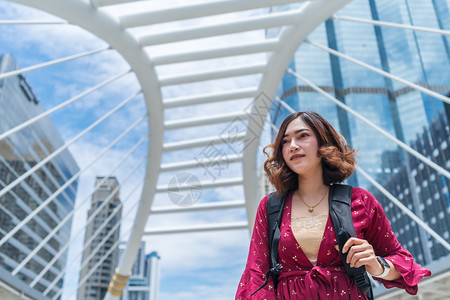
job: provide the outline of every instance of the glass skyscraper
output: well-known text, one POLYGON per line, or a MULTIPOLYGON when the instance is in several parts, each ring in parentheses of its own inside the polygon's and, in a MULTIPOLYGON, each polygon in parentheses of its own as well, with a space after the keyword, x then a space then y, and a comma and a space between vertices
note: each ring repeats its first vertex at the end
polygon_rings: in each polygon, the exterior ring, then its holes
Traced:
MULTIPOLYGON (((7 284, 16 288, 21 281, 33 286, 34 290, 41 293, 54 283, 47 296, 53 296, 63 285, 63 279, 55 280, 66 266, 67 252, 62 249, 69 240, 71 228, 71 218, 42 246, 40 244, 62 221, 74 208, 78 181, 74 181, 60 193, 20 230, 0 246, 0 280, 7 284), (16 269, 34 249, 40 249, 22 268, 16 269), (14 270, 19 270, 14 278, 10 273, 14 270), (42 272, 43 276, 35 283, 35 279, 42 272), (54 257, 58 257, 54 263, 50 264, 54 257), (41 272, 48 266, 48 271, 41 272)), ((79 167, 67 149, 46 163, 7 192, 0 195, 0 237, 1 239, 46 200, 50 197, 75 174, 79 171, 79 167)), ((64 144, 63 140, 50 118, 45 117, 27 127, 0 140, 0 186, 2 190, 9 185, 64 144)), ((35 95, 23 75, 19 75, 0 80, 0 134, 44 112, 44 108, 35 95)), ((11 55, 5 54, 0 58, 0 73, 11 71, 18 68, 17 63, 11 55)))
MULTIPOLYGON (((448 155, 450 110, 448 104, 367 69, 345 59, 335 56, 308 43, 302 43, 290 64, 290 69, 311 81, 331 95, 400 140, 446 169, 450 168, 450 159, 448 155)), ((449 180, 413 157, 389 139, 362 121, 338 106, 290 73, 285 73, 277 95, 296 111, 316 110, 342 133, 350 144, 358 150, 358 166, 384 187, 447 241, 450 229, 450 215, 449 180)), ((450 91, 450 37, 442 35, 340 20, 336 18, 328 20, 322 24, 309 36, 309 40, 340 52, 380 69, 441 94, 448 95, 450 91)), ((449 2, 436 0, 418 1, 354 0, 334 15, 436 28, 450 30, 449 2)), ((394 230, 404 246, 413 253, 419 262, 428 266, 446 256, 447 262, 443 267, 448 267, 448 252, 433 238, 379 192, 366 177, 357 172, 349 180, 350 184, 366 188, 375 195, 385 208, 394 230)), ((277 128, 290 112, 275 100, 270 112, 272 122, 277 128)), ((278 10, 288 10, 297 6, 287 5, 274 8, 278 10)), ((268 38, 277 35, 277 30, 267 30, 268 38)))

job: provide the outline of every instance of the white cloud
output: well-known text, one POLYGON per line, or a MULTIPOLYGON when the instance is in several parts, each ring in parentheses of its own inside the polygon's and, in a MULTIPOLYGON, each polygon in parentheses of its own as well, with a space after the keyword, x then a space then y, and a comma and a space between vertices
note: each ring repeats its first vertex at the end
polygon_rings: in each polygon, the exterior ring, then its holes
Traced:
POLYGON ((147 237, 147 249, 156 250, 160 253, 161 257, 162 294, 160 299, 232 299, 244 267, 248 249, 249 237, 248 232, 244 230, 235 231, 176 235, 169 235, 162 237, 147 237), (182 284, 184 278, 189 284, 182 284), (173 285, 170 289, 168 284, 173 285))

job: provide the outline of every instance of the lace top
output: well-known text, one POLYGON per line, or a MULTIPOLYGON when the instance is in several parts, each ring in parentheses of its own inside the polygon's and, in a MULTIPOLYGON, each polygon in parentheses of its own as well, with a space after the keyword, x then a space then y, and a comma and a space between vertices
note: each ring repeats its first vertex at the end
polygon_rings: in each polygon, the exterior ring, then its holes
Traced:
POLYGON ((300 246, 307 257, 311 262, 315 266, 317 262, 317 258, 320 245, 324 232, 326 223, 328 218, 328 214, 324 214, 316 216, 311 216, 296 218, 292 217, 291 222, 292 230, 297 241, 300 246))

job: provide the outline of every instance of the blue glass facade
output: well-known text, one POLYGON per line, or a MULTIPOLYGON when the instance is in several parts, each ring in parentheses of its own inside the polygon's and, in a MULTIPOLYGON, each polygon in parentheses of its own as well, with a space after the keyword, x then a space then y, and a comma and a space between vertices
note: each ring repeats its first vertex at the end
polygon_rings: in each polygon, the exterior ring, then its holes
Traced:
MULTIPOLYGON (((447 151, 450 110, 442 101, 431 97, 344 59, 337 57, 310 44, 302 43, 290 64, 291 69, 311 81, 354 110, 400 140, 408 144, 446 169, 450 166, 450 158, 443 154, 442 158, 432 153, 447 151), (432 132, 440 132, 445 136, 442 141, 432 137, 432 132), (436 128, 430 130, 432 123, 436 128)), ((434 170, 413 159, 393 142, 359 119, 339 108, 330 100, 315 92, 303 82, 286 72, 277 95, 296 111, 314 110, 330 121, 358 151, 359 166, 407 205, 414 212, 448 241, 450 227, 450 205, 448 189, 450 182, 434 170), (427 169, 427 177, 420 173, 422 169, 427 169), (413 175, 406 179, 401 176, 406 173, 413 175)), ((323 23, 307 38, 397 76, 445 95, 450 92, 450 72, 449 37, 442 35, 333 19, 323 23)), ((341 16, 368 19, 419 26, 446 29, 450 29, 449 1, 418 1, 354 0, 335 14, 341 16)), ((427 264, 449 254, 430 235, 411 222, 410 218, 396 208, 375 189, 366 178, 356 173, 348 182, 367 189, 375 194, 387 209, 389 219, 394 218, 393 227, 403 244, 417 257, 419 262, 427 264), (407 230, 411 236, 405 236, 407 230)), ((278 127, 290 112, 275 101, 270 113, 272 122, 278 127)), ((273 8, 280 10, 294 9, 294 5, 273 8)), ((266 31, 269 37, 276 35, 276 31, 266 31)))
MULTIPOLYGON (((65 150, 22 181, 8 192, 0 197, 0 237, 2 237, 46 200, 79 171, 79 167, 68 150, 65 150)), ((10 184, 64 144, 62 138, 48 117, 40 120, 0 141, 0 188, 2 189, 10 184)), ((16 268, 49 234, 73 210, 77 189, 76 180, 61 193, 4 244, 0 248, 0 267, 10 272, 16 268)), ((28 84, 24 76, 20 75, 4 79, 0 83, 0 134, 5 132, 43 112, 44 109, 28 84)), ((69 241, 71 230, 71 218, 37 253, 17 274, 17 277, 29 285, 69 241)), ((59 274, 66 265, 67 249, 55 262, 38 282, 33 286, 37 291, 43 292, 59 274)), ((4 54, 0 60, 0 74, 17 69, 17 64, 12 56, 4 54)), ((61 288, 63 283, 61 278, 47 296, 52 296, 61 288)))
MULTIPOLYGON (((415 157, 410 156, 400 164, 400 168, 395 168, 395 174, 382 173, 377 180, 398 199, 444 239, 448 241, 450 237, 450 199, 448 191, 450 180, 441 175, 436 174, 436 172, 415 157)), ((430 264, 448 255, 448 250, 422 229, 380 192, 375 189, 371 188, 375 196, 383 206, 400 242, 407 247, 421 264, 430 264)), ((434 161, 443 166, 449 165, 450 157, 450 129, 442 113, 440 116, 432 121, 429 127, 425 128, 410 145, 416 150, 428 157, 432 157, 434 161)), ((392 169, 392 161, 400 161, 398 151, 396 152, 385 152, 382 159, 382 170, 392 169)), ((442 267, 448 266, 448 259, 447 264, 443 263, 442 267)))

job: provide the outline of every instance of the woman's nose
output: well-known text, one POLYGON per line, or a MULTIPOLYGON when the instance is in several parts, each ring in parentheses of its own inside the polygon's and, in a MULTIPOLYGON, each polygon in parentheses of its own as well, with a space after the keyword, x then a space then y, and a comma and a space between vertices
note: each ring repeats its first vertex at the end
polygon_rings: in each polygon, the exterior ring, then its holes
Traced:
POLYGON ((299 147, 295 140, 292 140, 290 144, 290 147, 291 151, 296 150, 299 148, 299 147))

